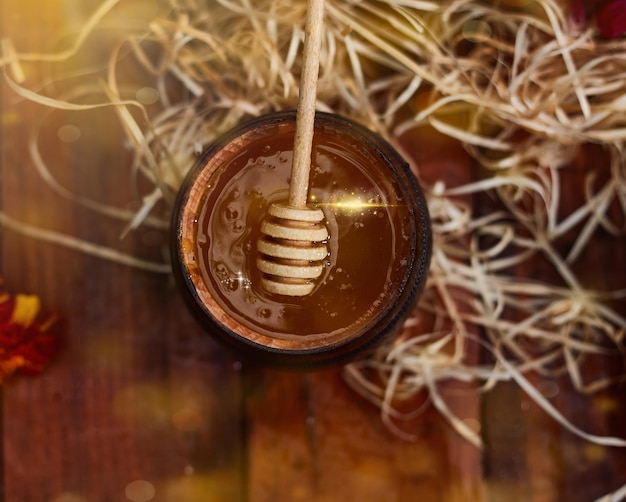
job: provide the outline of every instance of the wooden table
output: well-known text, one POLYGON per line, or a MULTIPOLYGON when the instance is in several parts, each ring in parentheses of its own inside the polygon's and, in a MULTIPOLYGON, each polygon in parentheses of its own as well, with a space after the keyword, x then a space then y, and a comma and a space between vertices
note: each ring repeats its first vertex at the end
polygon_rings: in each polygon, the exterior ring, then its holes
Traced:
MULTIPOLYGON (((7 229, 2 231, 2 275, 9 292, 37 293, 46 309, 62 315, 65 346, 41 377, 16 377, 3 385, 0 418, 3 452, 1 461, 0 498, 7 502, 186 501, 449 501, 590 501, 626 483, 626 451, 593 445, 566 432, 513 385, 501 385, 483 396, 466 389, 464 417, 480 421, 486 448, 482 453, 458 436, 431 407, 411 425, 419 440, 411 442, 395 437, 381 422, 378 409, 347 387, 338 368, 309 373, 291 373, 244 365, 199 328, 186 310, 169 275, 141 271, 56 245, 45 243, 7 229)), ((161 260, 167 232, 143 228, 118 241, 123 223, 101 216, 52 190, 36 171, 27 148, 34 127, 43 116, 42 107, 18 99, 2 81, 1 150, 2 211, 13 219, 117 248, 153 260, 161 260)), ((108 146, 121 144, 121 134, 114 113, 102 112, 95 124, 92 115, 57 111, 46 118, 39 145, 63 186, 106 203, 124 205, 134 198, 127 174, 115 168, 129 162, 129 151, 108 146), (60 126, 76 125, 83 135, 77 144, 63 143, 56 134, 60 126)), ((21 51, 48 49, 47 42, 59 36, 65 17, 85 15, 80 3, 26 1, 1 4, 2 36, 10 36, 21 51)), ((626 436, 626 387, 622 384, 589 399, 571 390, 567 383, 561 384, 555 403, 573 422, 599 433, 626 436)), ((414 153, 425 173, 442 173, 449 179, 470 177, 472 168, 460 149, 445 138, 428 137, 414 153)), ((613 239, 598 237, 586 261, 599 285, 625 287, 626 245, 613 239)), ((28 82, 37 82, 42 75, 27 74, 28 82)))

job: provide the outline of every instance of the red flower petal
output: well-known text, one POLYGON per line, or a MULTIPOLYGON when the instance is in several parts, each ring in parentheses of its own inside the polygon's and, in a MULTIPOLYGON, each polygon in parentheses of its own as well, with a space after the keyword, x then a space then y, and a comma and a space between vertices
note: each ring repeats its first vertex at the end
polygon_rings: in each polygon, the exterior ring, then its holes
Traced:
POLYGON ((605 38, 616 38, 626 34, 626 0, 613 0, 605 5, 598 11, 597 20, 597 25, 600 32, 605 38))
POLYGON ((579 26, 583 26, 586 22, 586 10, 584 0, 571 0, 569 6, 570 4, 570 15, 575 24, 579 26))
POLYGON ((60 337, 49 330, 53 325, 54 318, 49 316, 42 316, 39 310, 39 302, 33 297, 19 295, 12 297, 5 292, 0 278, 0 384, 7 377, 19 371, 30 374, 38 374, 46 368, 50 360, 58 351, 60 344, 60 337))

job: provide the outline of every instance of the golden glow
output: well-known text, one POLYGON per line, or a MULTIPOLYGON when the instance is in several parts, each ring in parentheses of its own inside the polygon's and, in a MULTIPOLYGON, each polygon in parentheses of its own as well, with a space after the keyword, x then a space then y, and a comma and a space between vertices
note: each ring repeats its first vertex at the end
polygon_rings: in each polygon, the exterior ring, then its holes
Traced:
POLYGON ((348 198, 334 202, 318 203, 316 205, 320 207, 328 207, 333 208, 339 210, 351 210, 358 211, 356 210, 366 209, 390 207, 395 206, 392 204, 386 204, 374 202, 364 201, 359 198, 348 198))

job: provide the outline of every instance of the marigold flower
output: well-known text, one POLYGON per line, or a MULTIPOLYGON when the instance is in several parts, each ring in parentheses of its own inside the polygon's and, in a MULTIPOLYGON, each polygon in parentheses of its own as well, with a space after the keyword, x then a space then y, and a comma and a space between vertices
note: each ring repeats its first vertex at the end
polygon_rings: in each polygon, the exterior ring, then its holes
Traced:
POLYGON ((60 345, 60 337, 51 330, 57 318, 52 315, 46 315, 41 312, 40 300, 37 296, 20 294, 13 296, 9 295, 5 290, 0 279, 0 383, 4 382, 6 378, 17 372, 29 374, 39 374, 46 368, 50 359, 55 355, 60 345))

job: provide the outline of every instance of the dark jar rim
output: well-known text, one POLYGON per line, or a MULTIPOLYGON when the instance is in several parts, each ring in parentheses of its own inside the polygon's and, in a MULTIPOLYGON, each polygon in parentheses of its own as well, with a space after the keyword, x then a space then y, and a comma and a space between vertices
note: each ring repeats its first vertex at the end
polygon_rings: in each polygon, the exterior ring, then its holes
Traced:
POLYGON ((260 343, 229 328, 231 319, 225 319, 223 314, 215 315, 206 303, 206 291, 199 292, 199 279, 189 262, 189 221, 201 187, 203 172, 208 163, 223 150, 243 145, 244 140, 260 128, 272 128, 285 124, 295 123, 296 111, 290 110, 263 115, 241 124, 215 140, 200 156, 186 177, 178 193, 174 208, 172 224, 172 266, 176 282, 188 307, 200 323, 210 334, 236 351, 238 356, 264 364, 283 367, 310 369, 347 362, 374 347, 397 331, 412 310, 425 284, 431 255, 432 243, 431 227, 426 200, 409 165, 388 142, 365 127, 347 118, 324 112, 316 112, 316 133, 329 129, 373 151, 394 177, 407 199, 411 216, 415 222, 414 248, 403 283, 393 302, 372 320, 372 325, 358 336, 345 338, 327 345, 321 345, 305 348, 296 348, 260 343))

